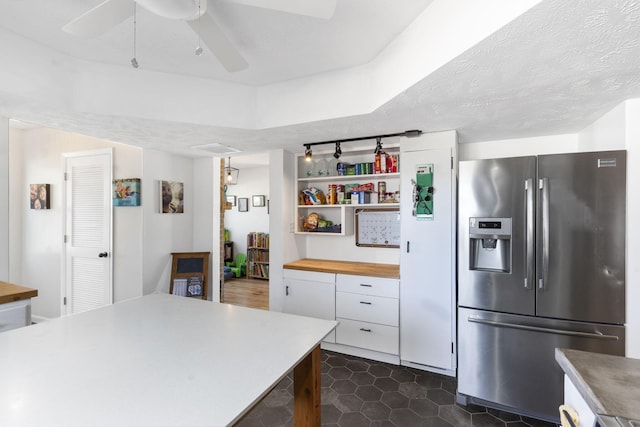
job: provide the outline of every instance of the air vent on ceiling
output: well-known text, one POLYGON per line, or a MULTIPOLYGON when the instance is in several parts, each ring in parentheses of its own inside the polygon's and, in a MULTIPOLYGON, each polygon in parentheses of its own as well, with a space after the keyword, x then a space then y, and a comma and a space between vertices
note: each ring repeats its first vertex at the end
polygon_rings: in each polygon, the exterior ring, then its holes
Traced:
POLYGON ((240 152, 242 151, 219 143, 210 143, 207 144, 192 146, 190 148, 195 150, 206 151, 213 154, 218 155, 226 155, 240 152))

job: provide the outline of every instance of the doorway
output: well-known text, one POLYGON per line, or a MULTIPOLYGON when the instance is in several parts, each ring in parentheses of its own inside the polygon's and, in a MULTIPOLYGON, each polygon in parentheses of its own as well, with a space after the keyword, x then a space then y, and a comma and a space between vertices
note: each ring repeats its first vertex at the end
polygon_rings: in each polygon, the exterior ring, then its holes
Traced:
POLYGON ((232 270, 221 270, 221 302, 256 308, 269 309, 269 238, 269 153, 240 156, 222 160, 222 181, 223 207, 222 224, 224 229, 220 243, 225 264, 230 263, 241 264, 232 266, 232 270), (231 164, 234 174, 232 183, 225 182, 231 164))
POLYGON ((78 313, 113 303, 112 264, 112 203, 111 198, 112 164, 112 149, 105 149, 63 154, 64 173, 65 181, 63 198, 65 207, 64 218, 64 237, 62 294, 63 298, 61 312, 65 315, 78 313))

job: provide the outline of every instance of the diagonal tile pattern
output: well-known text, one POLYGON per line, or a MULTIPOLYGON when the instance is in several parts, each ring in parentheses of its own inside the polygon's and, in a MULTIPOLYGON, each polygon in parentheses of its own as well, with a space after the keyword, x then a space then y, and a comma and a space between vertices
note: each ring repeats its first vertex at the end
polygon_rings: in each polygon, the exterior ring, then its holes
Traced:
MULTIPOLYGON (((552 427, 554 424, 502 411, 490 409, 475 405, 463 406, 455 404, 456 380, 446 376, 322 350, 321 385, 322 425, 332 427, 462 427, 470 426, 483 427, 552 427)), ((236 427, 275 427, 292 425, 293 397, 293 383, 289 373, 236 427)))

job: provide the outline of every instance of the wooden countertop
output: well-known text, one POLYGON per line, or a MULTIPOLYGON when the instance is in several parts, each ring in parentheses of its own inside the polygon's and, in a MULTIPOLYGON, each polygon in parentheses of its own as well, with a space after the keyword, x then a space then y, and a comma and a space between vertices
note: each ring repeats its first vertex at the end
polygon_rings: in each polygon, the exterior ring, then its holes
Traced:
POLYGON ((555 356, 557 362, 575 386, 594 413, 615 416, 620 416, 631 419, 640 419, 640 363, 640 359, 636 359, 569 349, 556 349, 555 356))
POLYGON ((329 260, 305 258, 285 264, 283 268, 288 269, 310 271, 345 274, 399 279, 399 265, 393 264, 387 264, 329 260))
POLYGON ((22 300, 38 296, 38 290, 18 285, 8 283, 0 281, 0 304, 22 300))

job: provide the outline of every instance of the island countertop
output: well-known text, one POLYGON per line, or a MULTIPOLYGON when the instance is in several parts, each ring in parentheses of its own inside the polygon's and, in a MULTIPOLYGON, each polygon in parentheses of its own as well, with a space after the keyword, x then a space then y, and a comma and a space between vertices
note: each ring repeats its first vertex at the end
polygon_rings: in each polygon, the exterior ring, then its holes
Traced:
POLYGON ((0 304, 4 304, 10 302, 18 301, 38 296, 38 291, 35 289, 13 284, 0 281, 0 304))
POLYGON ((557 362, 575 386, 591 409, 596 414, 623 417, 629 419, 640 419, 640 370, 640 359, 623 357, 568 349, 556 349, 555 356, 557 362))
POLYGON ((287 269, 333 273, 354 275, 358 275, 398 279, 399 277, 399 265, 395 264, 388 264, 330 260, 306 258, 284 264, 283 268, 287 269))

